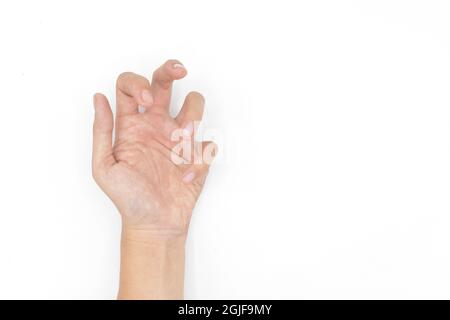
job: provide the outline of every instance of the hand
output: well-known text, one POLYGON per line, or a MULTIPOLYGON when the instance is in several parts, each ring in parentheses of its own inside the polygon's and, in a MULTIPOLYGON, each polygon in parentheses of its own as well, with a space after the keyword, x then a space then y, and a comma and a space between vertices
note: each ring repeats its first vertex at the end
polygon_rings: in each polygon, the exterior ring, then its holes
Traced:
POLYGON ((99 186, 111 199, 122 215, 124 228, 129 231, 143 232, 148 236, 160 238, 185 237, 193 209, 204 184, 210 162, 216 151, 216 145, 211 142, 193 142, 195 123, 201 120, 204 107, 204 99, 199 93, 193 92, 188 94, 179 115, 173 119, 169 114, 169 108, 173 81, 185 77, 187 72, 183 65, 175 60, 169 60, 154 72, 151 84, 145 77, 128 72, 122 74, 117 78, 116 92, 117 111, 115 121, 115 142, 112 144, 113 115, 107 98, 101 94, 94 95, 95 116, 93 132, 93 176, 99 186), (173 139, 181 136, 184 140, 173 139))

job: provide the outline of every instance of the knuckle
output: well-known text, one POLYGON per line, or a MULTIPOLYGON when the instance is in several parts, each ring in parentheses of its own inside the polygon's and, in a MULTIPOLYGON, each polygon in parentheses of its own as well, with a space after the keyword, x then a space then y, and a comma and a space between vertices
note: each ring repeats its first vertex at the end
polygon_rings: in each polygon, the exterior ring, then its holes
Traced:
POLYGON ((153 77, 154 79, 163 80, 164 76, 164 72, 163 67, 158 67, 160 68, 155 69, 153 73, 153 77))
POLYGON ((171 85, 172 81, 172 80, 162 68, 158 68, 153 72, 153 76, 152 77, 154 82, 158 83, 159 85, 165 89, 169 89, 171 85))

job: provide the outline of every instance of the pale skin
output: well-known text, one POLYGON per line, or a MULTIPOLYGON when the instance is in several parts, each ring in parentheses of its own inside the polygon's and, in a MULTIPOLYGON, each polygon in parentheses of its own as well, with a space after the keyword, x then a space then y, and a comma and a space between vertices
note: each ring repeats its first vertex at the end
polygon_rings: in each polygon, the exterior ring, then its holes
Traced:
POLYGON ((186 69, 178 60, 169 60, 154 72, 151 82, 144 77, 130 72, 123 73, 118 77, 116 85, 116 115, 114 120, 110 105, 106 97, 99 93, 94 95, 95 115, 93 133, 93 149, 92 168, 95 181, 114 203, 122 217, 121 266, 118 299, 182 299, 184 288, 184 248, 192 211, 201 192, 208 172, 210 163, 216 152, 216 145, 211 142, 194 142, 195 124, 202 119, 204 104, 204 97, 195 91, 188 94, 178 115, 174 118, 169 115, 169 108, 173 81, 185 77, 187 73, 186 69), (181 140, 173 138, 182 136, 184 146, 191 147, 191 152, 178 148, 181 140), (113 143, 113 129, 116 137, 113 143))

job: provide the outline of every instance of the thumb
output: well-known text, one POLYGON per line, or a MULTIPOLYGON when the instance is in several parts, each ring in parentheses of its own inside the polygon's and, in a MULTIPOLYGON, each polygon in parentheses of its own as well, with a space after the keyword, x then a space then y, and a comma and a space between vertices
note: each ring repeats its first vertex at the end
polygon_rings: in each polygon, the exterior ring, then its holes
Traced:
POLYGON ((105 170, 115 163, 115 160, 112 151, 112 143, 113 117, 111 108, 107 99, 103 94, 97 93, 94 96, 94 101, 95 115, 93 127, 93 144, 92 165, 93 175, 96 180, 100 177, 105 170))

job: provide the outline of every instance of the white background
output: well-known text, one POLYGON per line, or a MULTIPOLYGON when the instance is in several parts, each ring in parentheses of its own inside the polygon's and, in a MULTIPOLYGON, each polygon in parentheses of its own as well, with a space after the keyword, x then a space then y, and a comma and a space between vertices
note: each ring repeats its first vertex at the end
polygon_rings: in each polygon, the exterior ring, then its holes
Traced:
POLYGON ((194 214, 187 247, 186 298, 450 298, 450 3, 445 1, 158 1, 12 1, 0 3, 0 164, 0 298, 115 299, 118 284, 120 223, 118 212, 90 178, 91 128, 93 117, 92 96, 95 91, 103 92, 113 100, 114 84, 119 72, 132 71, 150 76, 153 69, 169 58, 179 58, 189 70, 189 76, 175 85, 173 112, 177 111, 185 95, 191 90, 203 92, 207 102, 204 125, 220 144, 221 157, 215 165, 194 214))

